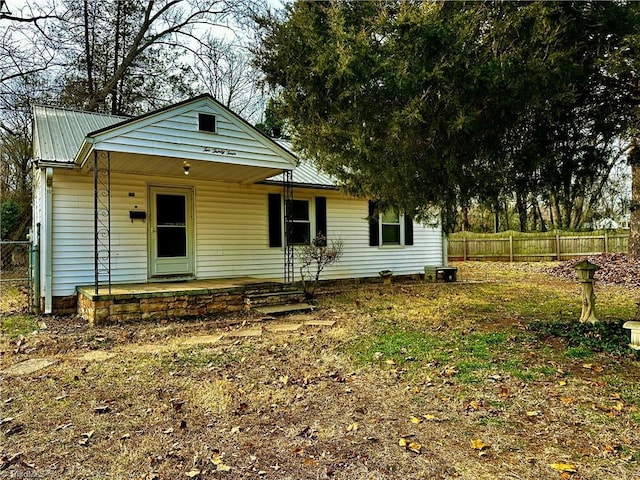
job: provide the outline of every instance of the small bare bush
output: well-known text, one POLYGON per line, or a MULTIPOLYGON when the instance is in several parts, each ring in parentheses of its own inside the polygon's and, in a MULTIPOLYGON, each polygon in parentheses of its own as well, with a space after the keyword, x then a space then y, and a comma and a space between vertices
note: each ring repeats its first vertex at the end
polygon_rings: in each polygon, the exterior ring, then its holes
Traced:
POLYGON ((341 239, 333 240, 328 243, 326 238, 321 232, 312 241, 309 245, 302 245, 297 251, 297 255, 300 267, 299 268, 304 294, 307 301, 313 300, 316 288, 323 270, 328 266, 338 261, 342 256, 344 249, 344 243, 341 239))

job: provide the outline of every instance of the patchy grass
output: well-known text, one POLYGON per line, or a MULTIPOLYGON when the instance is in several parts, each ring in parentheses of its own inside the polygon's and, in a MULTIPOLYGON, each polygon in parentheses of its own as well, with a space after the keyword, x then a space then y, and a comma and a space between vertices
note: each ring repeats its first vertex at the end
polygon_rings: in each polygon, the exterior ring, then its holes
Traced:
POLYGON ((0 315, 7 314, 13 314, 17 312, 24 312, 28 310, 29 301, 28 296, 28 288, 21 284, 5 283, 0 283, 0 315))
POLYGON ((38 330, 38 321, 37 317, 30 315, 12 315, 5 317, 0 317, 0 332, 10 338, 15 338, 27 335, 38 330))
POLYGON ((216 333, 211 321, 143 323, 91 329, 75 318, 45 319, 46 329, 33 317, 7 316, 2 319, 0 368, 34 357, 58 358, 57 364, 28 376, 4 378, 0 401, 3 441, 0 454, 1 473, 18 478, 152 478, 327 479, 423 478, 428 479, 640 479, 640 371, 638 358, 626 347, 628 331, 620 332, 621 322, 634 318, 640 290, 596 286, 598 314, 605 322, 594 327, 577 324, 581 298, 578 284, 543 274, 541 265, 460 263, 458 284, 401 284, 385 287, 371 283, 320 298, 319 318, 336 320, 334 328, 309 327, 294 332, 174 349, 164 348, 180 337, 216 333), (118 355, 100 362, 77 360, 91 350, 118 355), (577 473, 563 476, 549 465, 561 463, 573 465, 577 473), (415 451, 399 445, 401 438, 413 443, 415 451))

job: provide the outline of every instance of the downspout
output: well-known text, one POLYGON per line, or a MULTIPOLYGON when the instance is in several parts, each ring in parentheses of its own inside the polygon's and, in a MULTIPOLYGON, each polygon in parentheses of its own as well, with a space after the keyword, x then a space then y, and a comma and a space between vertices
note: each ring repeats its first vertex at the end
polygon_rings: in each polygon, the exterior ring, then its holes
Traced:
POLYGON ((42 247, 40 252, 44 269, 44 283, 43 287, 45 299, 44 302, 44 313, 48 314, 52 313, 52 225, 52 202, 53 172, 53 168, 47 167, 45 171, 44 219, 42 242, 42 247))

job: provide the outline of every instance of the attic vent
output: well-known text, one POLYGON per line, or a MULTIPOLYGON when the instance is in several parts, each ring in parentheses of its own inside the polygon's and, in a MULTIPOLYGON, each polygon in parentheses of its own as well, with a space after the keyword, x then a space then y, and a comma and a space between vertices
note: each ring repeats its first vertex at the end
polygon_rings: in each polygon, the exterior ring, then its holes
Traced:
POLYGON ((200 113, 198 115, 198 127, 199 131, 202 131, 216 133, 216 119, 215 115, 200 113))

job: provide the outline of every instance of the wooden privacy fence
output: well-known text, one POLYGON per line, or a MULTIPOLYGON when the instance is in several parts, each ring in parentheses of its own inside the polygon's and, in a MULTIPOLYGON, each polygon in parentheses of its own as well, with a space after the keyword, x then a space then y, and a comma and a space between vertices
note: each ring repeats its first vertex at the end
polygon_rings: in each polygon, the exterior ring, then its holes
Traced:
POLYGON ((449 239, 448 255, 449 261, 464 261, 468 260, 477 261, 542 261, 565 260, 581 256, 595 255, 604 253, 627 252, 629 234, 603 234, 588 236, 563 236, 565 235, 531 237, 511 236, 505 237, 449 239))

